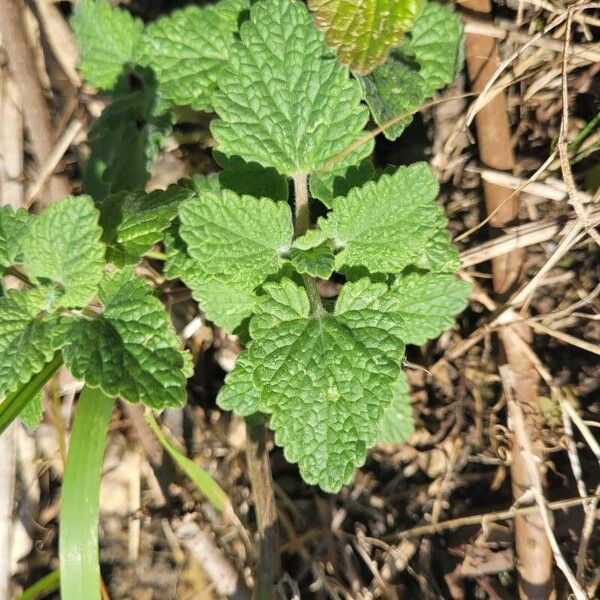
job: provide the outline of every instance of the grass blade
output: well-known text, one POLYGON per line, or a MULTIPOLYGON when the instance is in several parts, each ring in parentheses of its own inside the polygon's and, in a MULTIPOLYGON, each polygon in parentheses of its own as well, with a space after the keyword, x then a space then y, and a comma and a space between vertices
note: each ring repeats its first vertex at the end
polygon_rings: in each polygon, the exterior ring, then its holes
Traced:
POLYGON ((62 488, 62 494, 60 515, 59 548, 61 588, 61 599, 66 600, 101 600, 98 539, 99 499, 102 465, 108 428, 115 399, 106 395, 99 389, 90 388, 86 386, 81 393, 73 425, 62 488))
POLYGON ((58 570, 55 570, 37 581, 25 590, 17 600, 39 600, 44 597, 57 590, 60 584, 60 574, 58 570))
POLYGON ((230 503, 227 495, 211 475, 191 460, 182 454, 167 437, 151 414, 147 413, 145 417, 148 424, 165 450, 215 509, 223 513, 228 509, 230 503))
POLYGON ((6 429, 45 384, 56 372, 63 363, 61 352, 57 352, 51 361, 45 365, 43 369, 35 375, 25 384, 21 386, 15 391, 9 394, 0 404, 0 434, 2 434, 6 429))

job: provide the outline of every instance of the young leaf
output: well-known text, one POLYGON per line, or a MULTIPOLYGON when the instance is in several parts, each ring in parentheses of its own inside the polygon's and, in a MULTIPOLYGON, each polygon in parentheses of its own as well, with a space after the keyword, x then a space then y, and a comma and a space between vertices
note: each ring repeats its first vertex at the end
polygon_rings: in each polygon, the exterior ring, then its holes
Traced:
MULTIPOLYGON (((354 188, 347 196, 335 199, 333 209, 328 218, 319 220, 319 226, 340 251, 336 256, 336 271, 343 267, 363 266, 375 273, 399 273, 407 266, 423 259, 427 254, 427 244, 439 229, 445 229, 447 221, 442 208, 435 200, 439 188, 430 167, 425 163, 418 163, 407 167, 401 167, 392 175, 384 175, 376 182, 370 182, 361 188, 354 188)), ((448 252, 452 253, 452 246, 448 242, 448 252)))
POLYGON ((407 343, 419 345, 424 343, 429 339, 434 339, 453 324, 456 316, 465 309, 472 286, 451 274, 414 272, 398 276, 390 288, 389 297, 392 302, 393 310, 400 314, 404 321, 403 340, 407 343))
MULTIPOLYGON (((241 25, 239 41, 230 49, 230 61, 220 74, 218 81, 219 90, 214 94, 214 107, 220 118, 210 125, 220 151, 231 156, 238 156, 248 162, 257 162, 266 167, 273 167, 282 174, 291 175, 298 172, 309 173, 322 167, 324 163, 360 137, 368 118, 368 111, 360 102, 360 86, 334 58, 323 42, 323 36, 315 27, 305 6, 296 0, 260 0, 251 9, 250 20, 241 25)), ((352 164, 371 153, 373 143, 366 143, 350 156, 347 164, 352 164)))
POLYGON ((327 44, 337 49, 338 60, 347 65, 357 74, 367 74, 377 65, 384 62, 391 48, 399 44, 405 31, 410 30, 421 8, 421 0, 309 0, 309 7, 314 12, 316 25, 325 32, 327 44))
POLYGON ((323 244, 312 248, 306 249, 293 248, 290 254, 290 261, 298 273, 305 274, 323 279, 328 279, 333 274, 335 259, 333 252, 328 244, 323 244))
POLYGON ((463 59, 462 36, 462 25, 459 16, 450 7, 434 2, 427 2, 418 18, 410 35, 402 45, 401 51, 405 56, 413 58, 420 66, 420 74, 425 84, 424 89, 426 96, 433 95, 437 90, 454 81, 462 66, 463 59))
POLYGON ((253 339, 249 349, 250 360, 255 367, 253 382, 260 392, 260 410, 271 414, 271 426, 275 432, 276 444, 283 446, 288 461, 298 463, 303 479, 308 483, 317 484, 326 491, 335 492, 350 479, 354 469, 363 463, 367 449, 376 439, 383 412, 392 400, 391 384, 397 379, 405 345, 401 342, 402 321, 397 315, 385 312, 383 305, 387 287, 364 279, 356 283, 348 283, 343 287, 333 314, 320 311, 311 315, 307 293, 289 280, 283 280, 280 284, 264 286, 266 294, 261 300, 249 328, 253 339))
POLYGON ((410 396, 410 387, 405 372, 401 370, 398 378, 392 386, 393 394, 393 399, 391 404, 385 411, 381 421, 379 430, 378 441, 390 444, 400 444, 405 442, 412 434, 414 430, 414 426, 410 396))
POLYGON ((274 202, 267 199, 260 200, 250 196, 239 196, 228 190, 223 190, 219 193, 208 192, 194 197, 183 203, 180 209, 180 234, 187 246, 187 251, 196 263, 196 269, 206 281, 215 280, 234 285, 240 289, 251 290, 264 281, 267 276, 278 271, 282 263, 282 257, 291 247, 293 232, 291 212, 287 204, 274 202))
POLYGON ((157 409, 169 406, 182 406, 186 401, 185 383, 188 370, 187 357, 179 350, 180 343, 159 300, 153 296, 151 288, 141 278, 135 277, 127 269, 105 277, 100 287, 99 296, 105 308, 101 316, 93 320, 80 319, 73 322, 67 334, 68 342, 63 351, 65 362, 76 378, 83 379, 90 387, 101 387, 104 392, 114 396, 118 395, 131 402, 140 402, 157 409))
POLYGON ((0 357, 0 399, 4 398, 22 383, 26 383, 36 374, 53 358, 55 351, 64 345, 65 325, 63 318, 55 316, 44 316, 47 308, 49 291, 45 288, 36 288, 22 291, 9 290, 5 296, 0 297, 0 357))
POLYGON ((193 191, 177 185, 172 185, 166 190, 157 190, 148 194, 142 191, 132 192, 123 192, 110 196, 98 205, 100 212, 100 224, 103 229, 103 240, 108 246, 107 260, 120 266, 124 264, 138 262, 142 254, 163 238, 165 230, 176 217, 181 203, 192 195, 193 191))
POLYGON ((112 90, 123 70, 123 67, 133 59, 134 50, 142 35, 143 23, 125 10, 114 7, 106 0, 77 0, 71 22, 81 53, 79 68, 84 78, 93 86, 105 90, 112 90))
POLYGON ((100 200, 113 193, 143 189, 150 176, 150 169, 171 130, 173 116, 160 102, 156 94, 156 83, 153 78, 153 73, 140 72, 139 83, 143 88, 128 91, 130 84, 126 81, 124 88, 105 109, 93 125, 88 136, 91 152, 83 175, 83 189, 93 196, 95 200, 100 200))
POLYGON ((221 0, 217 5, 202 7, 192 5, 161 18, 148 26, 142 40, 139 51, 139 62, 153 69, 159 82, 161 95, 178 105, 189 106, 197 110, 212 111, 212 96, 219 73, 228 60, 228 54, 237 31, 241 12, 249 8, 249 0, 221 0))
POLYGON ((102 231, 98 223, 99 214, 90 196, 69 197, 50 205, 39 215, 33 216, 23 242, 24 265, 30 278, 42 281, 51 281, 61 294, 56 300, 56 305, 65 308, 83 307, 88 304, 95 294, 103 274, 105 248, 100 239, 102 231))
POLYGON ((21 261, 21 250, 22 244, 28 225, 28 212, 24 209, 20 209, 15 211, 9 206, 0 207, 0 276, 9 267, 14 264, 21 261))
MULTIPOLYGON (((425 92, 426 84, 422 76, 399 55, 393 53, 384 64, 377 67, 371 74, 360 78, 365 99, 377 124, 381 126, 392 119, 402 114, 415 112, 423 102, 426 96, 425 92)), ((410 114, 398 122, 386 128, 383 132, 387 139, 393 140, 397 139, 412 120, 412 116, 410 114)))
POLYGON ((217 403, 220 409, 234 411, 237 415, 245 417, 260 411, 260 395, 253 382, 253 378, 254 368, 250 360, 248 348, 238 356, 234 369, 229 373, 225 379, 224 385, 219 392, 217 399, 217 403))

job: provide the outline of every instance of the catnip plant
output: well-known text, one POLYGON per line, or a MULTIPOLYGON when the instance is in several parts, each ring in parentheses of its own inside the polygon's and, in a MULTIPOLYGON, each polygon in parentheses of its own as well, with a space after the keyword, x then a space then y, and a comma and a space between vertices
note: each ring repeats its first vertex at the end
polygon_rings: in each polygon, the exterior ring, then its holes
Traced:
POLYGON ((367 128, 371 119, 389 140, 398 139, 423 101, 454 79, 462 64, 460 20, 448 7, 432 2, 345 2, 334 0, 257 0, 223 0, 207 7, 188 6, 146 25, 104 0, 79 0, 71 21, 81 48, 80 70, 88 83, 113 98, 89 131, 90 153, 82 180, 84 194, 58 201, 35 216, 6 207, 0 210, 0 269, 23 280, 23 290, 3 290, 0 299, 0 395, 5 416, 23 415, 30 425, 40 418, 39 389, 63 362, 88 388, 157 410, 186 404, 186 379, 194 372, 190 356, 183 348, 151 283, 134 269, 160 243, 164 250, 163 277, 184 282, 207 320, 239 337, 245 347, 217 398, 219 407, 242 416, 267 415, 275 440, 306 482, 335 493, 350 480, 375 442, 403 443, 412 431, 409 387, 402 367, 406 344, 422 345, 448 329, 466 305, 471 288, 456 275, 461 263, 449 233, 434 174, 426 162, 377 170, 371 161, 375 134, 367 128), (214 114, 210 126, 219 173, 182 180, 166 189, 145 193, 151 166, 168 138, 182 107, 214 114), (321 285, 328 280, 338 292, 335 299, 321 297, 321 285), (361 30, 374 21, 382 23, 377 34, 361 30))

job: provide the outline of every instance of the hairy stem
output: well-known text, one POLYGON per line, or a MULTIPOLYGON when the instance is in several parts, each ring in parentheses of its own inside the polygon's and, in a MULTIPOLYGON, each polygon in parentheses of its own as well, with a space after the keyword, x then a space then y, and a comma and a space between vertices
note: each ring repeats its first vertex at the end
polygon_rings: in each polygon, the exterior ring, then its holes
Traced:
POLYGON ((255 578, 255 587, 252 596, 253 600, 268 600, 273 597, 274 587, 280 571, 280 561, 278 543, 278 534, 277 511, 268 450, 265 424, 252 422, 249 418, 246 422, 247 434, 247 457, 249 472, 255 503, 255 508, 260 540, 260 546, 255 578))
POLYGON ((295 236, 299 237, 306 233, 310 224, 310 213, 308 187, 308 177, 306 173, 295 173, 293 177, 295 201, 295 236))

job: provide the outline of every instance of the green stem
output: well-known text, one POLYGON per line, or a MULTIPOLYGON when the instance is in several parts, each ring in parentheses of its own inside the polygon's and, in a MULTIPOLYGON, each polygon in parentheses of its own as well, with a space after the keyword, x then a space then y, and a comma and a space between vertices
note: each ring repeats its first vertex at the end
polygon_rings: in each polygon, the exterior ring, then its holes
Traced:
POLYGON ((61 596, 62 600, 101 600, 98 540, 99 496, 103 459, 107 433, 115 400, 98 389, 85 386, 80 396, 73 425, 62 488, 60 516, 59 545, 61 596))
POLYGON ((61 353, 57 352, 50 362, 47 363, 40 372, 35 375, 25 384, 21 386, 15 391, 9 394, 0 404, 0 434, 2 434, 6 429, 47 382, 57 371, 63 362, 61 353))
POLYGON ((18 599, 19 600, 40 600, 44 597, 57 590, 60 584, 60 575, 58 569, 45 576, 26 589, 18 599))
POLYGON ((293 176, 295 208, 295 236, 299 237, 306 233, 310 224, 310 212, 308 188, 308 178, 306 173, 295 173, 293 176))
POLYGON ((583 142, 584 142, 600 123, 600 111, 590 122, 585 125, 573 140, 569 143, 568 147, 571 152, 576 152, 583 142))

